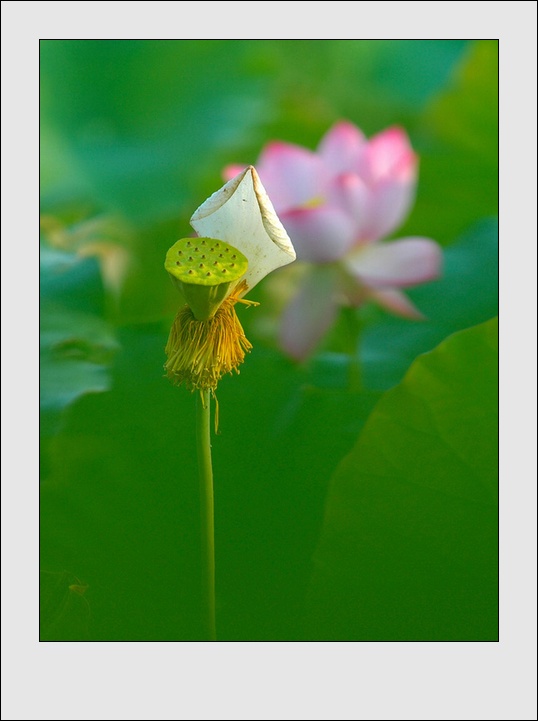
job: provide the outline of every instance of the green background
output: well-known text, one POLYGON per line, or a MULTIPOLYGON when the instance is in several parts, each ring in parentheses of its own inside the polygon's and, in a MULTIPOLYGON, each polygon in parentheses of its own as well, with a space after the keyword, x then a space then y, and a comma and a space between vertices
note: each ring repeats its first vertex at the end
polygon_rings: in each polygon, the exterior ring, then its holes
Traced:
POLYGON ((280 139, 313 148, 335 120, 349 119, 369 136, 392 124, 404 125, 421 160, 416 205, 397 236, 413 234, 435 238, 444 248, 443 277, 408 293, 429 320, 417 323, 397 319, 372 306, 343 314, 316 354, 302 365, 291 362, 277 347, 273 334, 280 310, 269 278, 255 289, 260 308, 238 311, 253 348, 238 376, 224 378, 219 385, 220 435, 213 437, 216 516, 218 639, 231 641, 372 640, 497 640, 497 379, 498 49, 496 41, 213 40, 169 41, 48 41, 41 41, 41 504, 41 640, 192 641, 203 639, 199 599, 199 533, 193 396, 163 379, 164 345, 179 300, 163 269, 165 252, 177 239, 190 233, 189 216, 222 182, 221 170, 227 163, 255 162, 266 141, 280 139), (360 385, 350 364, 350 352, 359 354, 360 385))

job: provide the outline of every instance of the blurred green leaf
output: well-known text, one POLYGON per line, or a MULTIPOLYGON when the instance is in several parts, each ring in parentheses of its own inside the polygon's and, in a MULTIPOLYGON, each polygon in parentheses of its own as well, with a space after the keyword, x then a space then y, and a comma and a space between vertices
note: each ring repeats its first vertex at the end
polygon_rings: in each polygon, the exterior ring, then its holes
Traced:
MULTIPOLYGON (((74 569, 92 588, 91 636, 95 640, 200 640, 198 488, 194 431, 194 396, 183 388, 173 388, 163 376, 165 332, 154 325, 120 330, 121 347, 114 364, 112 389, 106 394, 82 396, 67 409, 62 431, 53 444, 50 474, 42 488, 41 515, 41 566, 51 570, 74 569)), ((219 638, 235 640, 299 638, 301 606, 308 580, 309 563, 320 529, 328 480, 340 460, 349 450, 378 396, 348 392, 346 370, 329 364, 311 373, 294 365, 275 352, 255 346, 237 377, 226 376, 219 385, 220 435, 212 437, 215 490, 219 638)), ((240 309, 241 316, 253 311, 240 309)))
POLYGON ((191 634, 191 639, 201 638, 196 626, 197 603, 198 525, 196 466, 192 408, 194 400, 191 394, 172 388, 163 377, 165 335, 150 325, 135 330, 123 329, 119 331, 120 348, 112 368, 112 389, 106 393, 81 395, 65 412, 61 431, 51 445, 50 471, 41 489, 41 568, 54 572, 72 569, 89 585, 92 593, 92 612, 89 631, 92 640, 177 640, 191 634))
POLYGON ((386 393, 376 406, 350 455, 343 461, 331 481, 322 536, 316 554, 310 598, 307 636, 314 640, 497 641, 498 623, 497 609, 498 593, 497 480, 498 476, 497 325, 496 319, 451 336, 433 351, 417 359, 400 385, 386 393))
POLYGON ((180 215, 188 218, 198 204, 192 195, 208 162, 223 146, 233 144, 248 135, 250 126, 268 112, 267 102, 260 90, 261 77, 249 70, 245 55, 249 48, 249 41, 154 41, 150 40, 110 41, 42 40, 41 48, 42 125, 64 159, 63 163, 45 147, 42 156, 43 178, 49 182, 43 188, 43 201, 47 206, 66 201, 74 193, 69 187, 73 168, 85 181, 74 186, 74 192, 86 191, 105 209, 121 212, 138 225, 180 215))
POLYGON ((261 147, 270 139, 277 138, 314 148, 332 123, 344 117, 356 123, 369 135, 389 125, 400 123, 408 127, 414 124, 425 104, 449 79, 452 69, 466 49, 468 41, 460 40, 433 41, 425 40, 277 40, 273 41, 252 41, 249 50, 250 63, 255 62, 268 77, 268 93, 271 97, 270 112, 264 119, 266 125, 258 130, 258 148, 253 147, 249 156, 230 157, 228 162, 255 161, 261 147))
POLYGON ((56 249, 44 243, 40 249, 40 392, 41 430, 42 436, 51 436, 57 429, 60 415, 64 408, 82 394, 107 390, 110 386, 109 367, 118 346, 112 326, 100 314, 103 308, 103 289, 98 265, 94 258, 83 258, 72 252, 56 249))
POLYGON ((184 223, 206 195, 215 190, 224 163, 255 160, 263 144, 274 136, 305 144, 315 143, 335 119, 346 116, 372 133, 389 124, 414 118, 427 99, 445 83, 468 41, 252 40, 130 40, 41 40, 41 121, 44 134, 41 160, 43 201, 48 205, 63 202, 78 193, 88 193, 106 209, 124 212, 130 220, 140 223, 182 215, 184 223))
POLYGON ((469 230, 458 243, 444 249, 444 266, 442 276, 439 280, 410 290, 406 292, 427 318, 421 322, 407 321, 384 313, 379 309, 372 307, 365 309, 365 328, 359 340, 365 387, 384 391, 399 382, 411 363, 419 354, 429 351, 450 334, 485 321, 498 313, 498 230, 497 221, 492 219, 483 221, 469 230))
POLYGON ((106 390, 110 384, 109 375, 107 369, 118 346, 111 328, 107 322, 98 317, 73 311, 45 302, 41 307, 42 317, 40 335, 41 357, 41 406, 43 410, 60 410, 82 393, 106 390))
POLYGON ((471 225, 485 217, 497 217, 498 210, 498 40, 484 40, 469 45, 452 83, 438 94, 424 111, 413 136, 420 159, 420 173, 417 203, 408 221, 397 235, 426 235, 444 244, 450 244, 471 225))
POLYGON ((56 572, 40 571, 40 641, 52 641, 89 640, 89 633, 91 613, 90 605, 86 597, 87 585, 83 583, 75 576, 67 572, 56 572))
POLYGON ((222 382, 218 393, 221 410, 222 436, 213 442, 214 465, 216 477, 217 535, 222 638, 233 640, 301 640, 300 620, 309 571, 309 561, 319 534, 329 478, 343 456, 347 453, 378 397, 375 393, 358 393, 350 388, 349 368, 325 361, 308 368, 295 365, 276 352, 255 348, 242 369, 240 378, 222 382))
MULTIPOLYGON (((40 246, 40 283, 39 288, 40 300, 44 303, 60 304, 73 311, 97 315, 102 315, 104 311, 104 305, 103 286, 98 264, 96 258, 84 258, 70 250, 66 250, 55 248, 43 242, 40 246)), ((46 309, 42 309, 41 318, 46 322, 46 309)))

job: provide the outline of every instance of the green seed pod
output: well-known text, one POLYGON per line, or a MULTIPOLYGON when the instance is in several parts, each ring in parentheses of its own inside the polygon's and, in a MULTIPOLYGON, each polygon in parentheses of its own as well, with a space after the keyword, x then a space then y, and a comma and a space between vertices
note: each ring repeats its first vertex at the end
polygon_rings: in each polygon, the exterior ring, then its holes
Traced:
POLYGON ((248 268, 247 258, 238 250, 224 241, 210 238, 184 238, 176 242, 167 253, 164 267, 190 307, 197 320, 207 320, 212 317, 227 296, 246 272, 248 268))

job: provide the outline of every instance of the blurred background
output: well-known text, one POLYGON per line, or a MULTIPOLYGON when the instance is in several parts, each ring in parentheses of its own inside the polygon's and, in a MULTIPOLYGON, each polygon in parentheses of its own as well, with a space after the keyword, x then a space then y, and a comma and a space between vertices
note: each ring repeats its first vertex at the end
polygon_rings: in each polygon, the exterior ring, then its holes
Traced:
POLYGON ((219 385, 220 434, 213 439, 216 516, 218 634, 220 640, 497 640, 497 390, 496 369, 498 161, 498 46, 496 41, 225 40, 117 41, 45 40, 40 43, 41 234, 40 238, 41 578, 41 640, 194 641, 202 638, 199 604, 199 532, 193 395, 170 385, 163 376, 164 348, 179 299, 163 268, 166 250, 179 238, 190 234, 189 218, 202 201, 223 184, 222 169, 229 163, 255 163, 264 144, 275 138, 314 149, 334 121, 347 118, 369 136, 395 124, 405 127, 420 158, 417 201, 399 234, 432 237, 444 247, 444 273, 438 281, 408 291, 428 319, 420 324, 396 318, 371 305, 342 315, 314 356, 304 363, 293 362, 277 348, 275 329, 293 274, 264 279, 252 295, 262 306, 238 314, 254 347, 238 376, 224 378, 219 385), (360 384, 350 382, 353 355, 360 360, 360 384))

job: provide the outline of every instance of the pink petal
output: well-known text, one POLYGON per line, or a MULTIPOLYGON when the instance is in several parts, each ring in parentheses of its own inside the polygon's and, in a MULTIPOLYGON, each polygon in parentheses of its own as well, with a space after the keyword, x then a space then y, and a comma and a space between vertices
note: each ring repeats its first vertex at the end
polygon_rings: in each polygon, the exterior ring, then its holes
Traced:
POLYGON ((331 185, 327 193, 329 205, 341 208, 353 221, 354 227, 354 244, 365 240, 369 240, 368 229, 372 224, 370 220, 372 212, 373 199, 371 191, 358 175, 347 173, 337 177, 331 185))
POLYGON ((399 316, 413 320, 424 320, 425 316, 421 313, 405 294, 395 289, 371 289, 368 293, 369 299, 376 302, 390 312, 399 316))
POLYGON ((442 259, 442 253, 438 244, 431 240, 424 238, 408 238, 389 243, 378 243, 362 247, 348 256, 345 261, 347 268, 358 280, 376 288, 407 287, 431 280, 439 276, 442 259))
POLYGON ((335 175, 355 170, 358 156, 361 148, 365 142, 364 136, 360 130, 350 122, 346 121, 340 121, 334 125, 324 136, 320 142, 318 148, 318 152, 328 170, 335 175))
POLYGON ((338 307, 336 296, 336 276, 331 268, 314 268, 303 280, 302 286, 297 294, 286 308, 283 314, 279 335, 279 342, 284 351, 293 358, 298 361, 306 359, 317 346, 336 318, 338 307))
POLYGON ((238 164, 232 164, 225 167, 222 172, 222 176, 225 181, 229 181, 235 177, 244 170, 248 166, 245 164, 242 165, 238 164))
POLYGON ((326 182, 326 175, 323 170, 323 164, 320 158, 310 150, 292 144, 276 141, 268 144, 263 151, 256 166, 260 178, 278 214, 292 208, 302 207, 313 202, 320 202, 323 198, 326 182))
POLYGON ((369 221, 363 229, 363 233, 371 240, 378 240, 387 236, 399 227, 405 219, 414 201, 416 185, 414 179, 404 180, 397 178, 386 178, 375 185, 372 189, 369 221))
POLYGON ((364 151, 360 161, 360 170, 367 182, 376 182, 384 178, 390 178, 408 182, 415 182, 416 176, 417 158, 410 144, 407 134, 402 128, 393 127, 383 131, 370 139, 364 151))
POLYGON ((340 259, 349 251, 353 244, 354 236, 354 225, 351 217, 339 208, 331 206, 318 206, 320 207, 292 210, 280 214, 280 219, 292 241, 298 259, 318 263, 325 263, 340 259))

